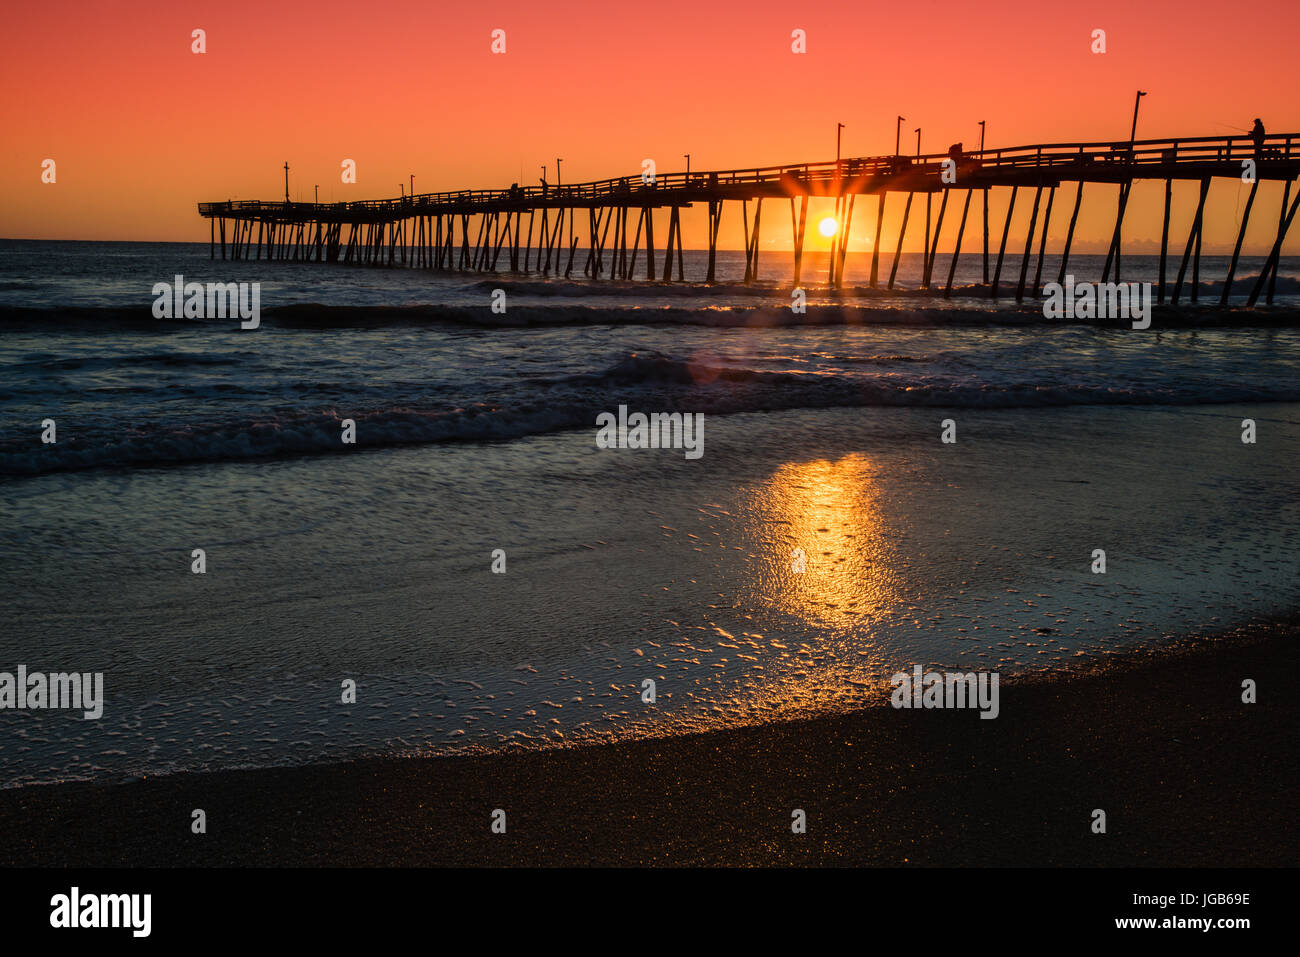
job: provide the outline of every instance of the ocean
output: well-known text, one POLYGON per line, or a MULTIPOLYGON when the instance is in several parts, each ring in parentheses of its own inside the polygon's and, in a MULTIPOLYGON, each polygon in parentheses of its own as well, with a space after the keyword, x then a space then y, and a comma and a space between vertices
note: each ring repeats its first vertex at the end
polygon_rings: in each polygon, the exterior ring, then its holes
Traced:
MULTIPOLYGON (((1161 315, 1146 330, 1044 320, 1040 305, 979 297, 980 256, 962 257, 950 301, 917 294, 921 255, 904 255, 897 291, 868 290, 869 256, 851 254, 843 292, 824 291, 825 257, 808 257, 808 312, 789 310, 789 253, 764 253, 761 282, 751 286, 596 281, 573 280, 210 259, 208 245, 0 241, 0 671, 104 673, 105 712, 0 710, 0 786, 315 762, 367 755, 438 754, 622 740, 845 711, 884 701, 890 674, 917 665, 1022 676, 1070 668, 1295 611, 1300 550, 1300 263, 1283 260, 1274 307, 1249 314, 1239 308, 1263 260, 1243 256, 1230 310, 1215 307, 1226 258, 1202 259, 1201 309, 1161 315), (153 285, 186 282, 260 282, 262 321, 154 319, 153 285), (629 410, 703 414, 703 451, 598 448, 596 416, 629 410), (57 424, 57 442, 41 442, 47 419, 57 424)), ((1124 280, 1154 281, 1157 257, 1124 256, 1124 280)), ((740 279, 744 254, 720 254, 720 279, 740 279)), ((1075 256, 1071 273, 1096 280, 1102 257, 1075 256)), ((702 277, 704 253, 686 253, 687 276, 702 277)), ((1019 257, 1004 266, 1004 286, 1018 282, 1019 257)))

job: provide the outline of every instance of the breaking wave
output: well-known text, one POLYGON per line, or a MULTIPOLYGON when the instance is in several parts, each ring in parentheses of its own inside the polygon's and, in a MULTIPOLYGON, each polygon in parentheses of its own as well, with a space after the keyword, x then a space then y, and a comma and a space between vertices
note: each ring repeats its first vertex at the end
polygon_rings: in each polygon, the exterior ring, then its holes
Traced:
POLYGON ((1255 385, 1229 380, 1213 386, 1190 380, 1186 385, 1071 381, 1051 383, 987 380, 949 369, 928 371, 923 357, 875 356, 870 375, 762 370, 713 362, 698 362, 654 354, 628 354, 599 372, 522 380, 517 393, 496 403, 479 403, 455 408, 381 407, 341 414, 333 409, 254 414, 211 421, 161 420, 125 428, 108 422, 60 425, 59 442, 42 446, 29 435, 0 439, 0 475, 21 476, 80 469, 158 467, 194 463, 342 453, 429 443, 510 441, 525 437, 594 427, 595 416, 622 403, 641 410, 701 412, 716 415, 837 407, 938 407, 996 409, 1088 405, 1192 405, 1241 402, 1300 401, 1300 381, 1286 387, 1255 385), (356 446, 344 446, 340 439, 343 418, 356 421, 356 446))

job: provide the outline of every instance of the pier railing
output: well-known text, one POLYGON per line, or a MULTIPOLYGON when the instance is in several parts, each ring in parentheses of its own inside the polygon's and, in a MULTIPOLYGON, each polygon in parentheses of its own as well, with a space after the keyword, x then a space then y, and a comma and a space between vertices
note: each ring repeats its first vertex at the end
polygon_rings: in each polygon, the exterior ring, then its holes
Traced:
POLYGON ((1124 217, 1135 180, 1165 180, 1157 299, 1164 302, 1174 180, 1199 182, 1199 197, 1169 301, 1177 305, 1190 264, 1190 298, 1197 301, 1206 199, 1214 177, 1251 183, 1219 302, 1226 306, 1260 182, 1283 181, 1282 206, 1272 249, 1250 292, 1247 305, 1254 305, 1263 292, 1271 302, 1283 242, 1300 205, 1300 192, 1291 200, 1292 179, 1300 175, 1300 134, 1241 136, 1046 144, 967 151, 958 144, 945 153, 864 157, 753 168, 625 176, 584 183, 435 192, 384 199, 331 203, 233 201, 199 204, 199 213, 210 220, 210 255, 215 257, 219 232, 222 258, 293 259, 448 270, 496 272, 500 261, 513 271, 570 276, 580 242, 585 243, 584 277, 632 278, 644 233, 646 279, 684 279, 681 210, 700 202, 708 205, 708 257, 704 282, 715 282, 719 230, 724 208, 740 204, 745 250, 745 283, 758 279, 761 211, 765 200, 790 203, 795 285, 799 287, 810 202, 817 197, 835 198, 828 282, 833 289, 842 285, 856 196, 876 195, 870 286, 878 286, 885 202, 895 194, 905 201, 886 287, 893 290, 915 194, 925 196, 922 290, 930 289, 949 199, 963 204, 943 295, 950 296, 973 195, 980 194, 984 286, 998 298, 1017 195, 1023 190, 1034 197, 1015 290, 1017 302, 1039 290, 1056 194, 1065 182, 1076 184, 1056 281, 1064 283, 1085 183, 1119 185, 1113 230, 1101 277, 1103 283, 1121 274, 1124 217), (1000 187, 1009 193, 1000 242, 990 242, 989 194, 1000 187), (667 208, 667 239, 660 268, 654 234, 656 212, 667 208), (1029 270, 1036 233, 1039 251, 1031 282, 1029 270), (931 210, 937 198, 939 211, 931 229, 931 210))
POLYGON ((290 212, 296 218, 338 217, 353 213, 399 217, 490 204, 516 203, 529 206, 601 203, 627 198, 635 202, 680 198, 708 199, 715 192, 773 191, 824 194, 842 192, 874 192, 883 187, 882 179, 936 172, 946 159, 954 159, 965 175, 975 170, 981 178, 997 179, 997 172, 1059 174, 1094 169, 1100 172, 1132 171, 1134 176, 1199 178, 1207 166, 1238 167, 1248 159, 1260 164, 1300 164, 1300 133, 1268 135, 1259 147, 1247 136, 1052 144, 906 156, 878 156, 732 170, 662 173, 645 182, 640 174, 576 184, 515 186, 504 189, 477 189, 423 193, 408 197, 327 203, 309 203, 249 200, 198 204, 201 216, 264 215, 290 212))

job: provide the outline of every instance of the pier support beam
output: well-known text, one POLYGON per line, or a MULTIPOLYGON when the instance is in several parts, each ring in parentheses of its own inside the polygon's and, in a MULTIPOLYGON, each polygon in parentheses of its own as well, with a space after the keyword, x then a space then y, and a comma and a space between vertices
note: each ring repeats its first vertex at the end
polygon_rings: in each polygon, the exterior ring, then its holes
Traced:
MULTIPOLYGON (((1274 259, 1269 275, 1266 300, 1267 304, 1272 304, 1278 268, 1278 261, 1274 259)), ((1288 202, 1292 185, 1291 180, 1286 180, 1284 187, 1279 217, 1279 229, 1283 228, 1282 223, 1286 216, 1288 202)))
POLYGON ((1031 292, 1031 297, 1037 299, 1041 283, 1042 271, 1048 237, 1048 233, 1054 202, 1056 187, 1052 186, 1049 190, 1048 202, 1044 215, 1033 284, 1031 292))
POLYGON ((524 273, 528 272, 531 259, 532 245, 532 239, 534 227, 535 210, 529 210, 529 223, 527 237, 525 245, 524 273))
POLYGON ((646 207, 646 238, 647 260, 647 270, 646 279, 655 281, 655 249, 653 229, 655 207, 646 207))
POLYGON ((565 278, 568 279, 571 275, 574 258, 575 258, 578 239, 573 233, 573 219, 574 211, 570 208, 569 225, 570 249, 565 271, 565 278))
POLYGON ((983 282, 986 286, 989 282, 989 231, 988 210, 989 188, 985 186, 982 190, 983 211, 983 282))
POLYGON ((989 297, 996 299, 998 295, 1000 277, 1014 209, 1019 187, 1013 186, 998 254, 989 297))
POLYGON ((1220 301, 1220 306, 1226 306, 1230 292, 1248 224, 1250 214, 1259 186, 1259 181, 1257 178, 1251 188, 1246 205, 1242 214, 1241 223, 1226 277, 1224 283, 1220 301))
POLYGON ((930 232, 932 207, 932 192, 926 191, 926 211, 925 228, 923 236, 923 247, 921 284, 923 288, 928 288, 930 246, 931 242, 930 232))
POLYGON ((973 190, 968 190, 964 201, 962 214, 949 270, 943 298, 950 298, 955 272, 960 254, 962 241, 972 194, 973 190))
POLYGON ((837 261, 832 263, 835 281, 834 287, 838 289, 843 287, 843 277, 848 243, 854 209, 856 194, 850 194, 847 200, 847 206, 841 231, 838 241, 836 256, 837 261))
POLYGON ((884 207, 886 192, 883 190, 877 194, 876 224, 875 239, 872 251, 872 259, 870 279, 871 288, 877 288, 878 279, 879 255, 882 233, 884 207))
POLYGON ((1102 282, 1108 282, 1112 262, 1115 263, 1116 280, 1118 283, 1120 276, 1119 262, 1122 243, 1122 226, 1127 204, 1133 181, 1129 180, 1121 185, 1118 201, 1116 222, 1111 242, 1103 270, 1102 282))
MULTIPOLYGON (((615 228, 615 247, 617 243, 617 222, 619 211, 617 207, 612 207, 601 211, 599 222, 603 221, 604 227, 601 233, 598 245, 595 266, 595 276, 599 277, 602 273, 604 268, 604 254, 608 243, 611 226, 615 228)), ((611 247, 610 258, 610 277, 613 278, 616 270, 616 256, 614 251, 611 247)))
POLYGON ((752 280, 752 239, 749 228, 748 219, 748 200, 742 200, 742 226, 745 245, 745 265, 743 281, 747 286, 752 280))
POLYGON ((896 250, 892 265, 888 288, 892 290, 894 286, 905 235, 913 194, 909 191, 906 203, 897 243, 896 250))
POLYGON ((715 282, 715 270, 717 241, 720 228, 720 222, 723 202, 719 201, 710 201, 708 205, 709 225, 709 244, 706 282, 711 283, 715 282))
POLYGON ((674 242, 677 246, 678 281, 684 280, 684 273, 681 246, 680 207, 673 205, 670 212, 667 247, 666 248, 663 275, 665 280, 672 281, 674 242))
POLYGON ((642 229, 645 216, 645 209, 641 207, 638 211, 638 218, 630 258, 628 262, 625 278, 633 278, 635 271, 635 263, 639 248, 642 229))
POLYGON ((1028 264, 1031 255, 1041 198, 1042 187, 1040 184, 1036 189, 1022 262, 1015 298, 1018 303, 1023 301, 1024 292, 1026 281, 1028 264))
POLYGON ((800 286, 803 249, 806 234, 807 216, 807 209, 811 196, 806 194, 799 198, 799 210, 797 226, 794 222, 794 199, 791 200, 792 227, 794 235, 794 271, 793 282, 795 289, 800 286))
POLYGON ((1256 303, 1264 283, 1264 277, 1277 269, 1280 257, 1281 249, 1293 220, 1300 205, 1300 190, 1298 190, 1289 210, 1280 223, 1274 244, 1249 297, 1247 305, 1253 307, 1256 303))
POLYGON ((933 241, 928 252, 924 268, 923 287, 928 290, 931 285, 931 277, 940 237, 944 217, 949 196, 949 189, 944 189, 940 208, 935 226, 933 241))
MULTIPOLYGON (((553 271, 558 276, 560 272, 561 242, 565 217, 563 208, 558 208, 555 212, 554 224, 547 238, 547 256, 545 272, 553 271), (552 258, 555 262, 552 267, 552 258)), ((625 225, 626 217, 626 207, 623 211, 625 225)))
POLYGON ((1162 304, 1165 298, 1167 253, 1172 195, 1172 179, 1166 179, 1162 228, 1161 248, 1159 264, 1158 293, 1157 301, 1162 304))
POLYGON ((758 197, 756 205, 753 230, 750 272, 750 281, 757 281, 758 275, 759 248, 761 213, 763 201, 763 197, 758 197))
POLYGON ((1192 254, 1194 245, 1199 249, 1199 238, 1202 226, 1203 213, 1210 183, 1210 177, 1203 177, 1200 183, 1199 200, 1180 266, 1171 301, 1174 306, 1178 303, 1189 259, 1192 254))
POLYGON ((1063 249, 1061 264, 1057 281, 1059 283, 1064 284, 1066 277, 1071 247, 1081 203, 1083 182, 1079 181, 1076 196, 1063 249))

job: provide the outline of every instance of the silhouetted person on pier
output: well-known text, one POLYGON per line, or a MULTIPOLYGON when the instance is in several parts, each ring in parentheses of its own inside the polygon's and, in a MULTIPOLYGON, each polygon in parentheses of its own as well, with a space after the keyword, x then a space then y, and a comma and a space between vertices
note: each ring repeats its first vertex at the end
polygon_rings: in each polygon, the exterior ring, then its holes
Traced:
POLYGON ((542 176, 539 180, 541 184, 543 196, 547 195, 548 189, 548 184, 546 180, 542 176))
POLYGON ((959 142, 950 146, 948 153, 950 159, 952 159, 955 163, 960 161, 962 159, 963 147, 963 143, 959 142))
POLYGON ((1265 128, 1260 118, 1255 118, 1251 133, 1251 137, 1255 147, 1256 153, 1262 152, 1266 136, 1265 128))

